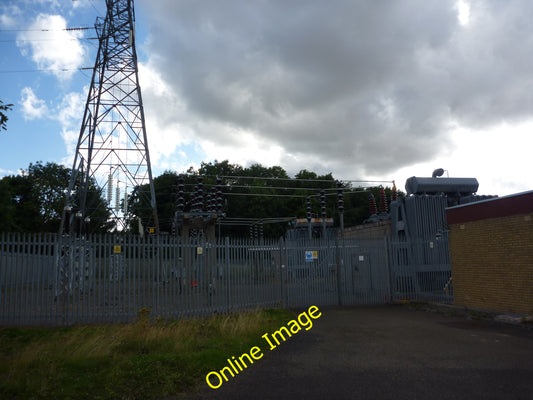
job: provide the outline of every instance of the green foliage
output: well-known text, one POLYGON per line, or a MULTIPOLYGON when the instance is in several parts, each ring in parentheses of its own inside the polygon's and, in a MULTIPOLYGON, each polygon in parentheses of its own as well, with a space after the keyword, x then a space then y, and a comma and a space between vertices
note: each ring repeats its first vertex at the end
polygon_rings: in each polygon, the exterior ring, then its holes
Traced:
POLYGON ((6 130, 6 126, 8 119, 7 114, 6 116, 5 112, 8 111, 12 110, 13 104, 4 104, 2 100, 0 100, 0 130, 6 130))
POLYGON ((178 395, 198 385, 205 385, 205 376, 209 371, 222 369, 229 357, 240 354, 259 344, 264 333, 278 328, 295 316, 284 310, 270 310, 241 314, 219 316, 208 319, 195 319, 165 322, 161 320, 146 321, 142 313, 139 323, 126 325, 84 326, 55 329, 31 328, 0 328, 0 398, 15 399, 37 398, 42 399, 157 399, 178 395))
MULTIPOLYGON (((30 164, 27 170, 22 170, 20 175, 8 176, 0 179, 0 222, 1 220, 0 231, 23 232, 58 232, 63 210, 65 204, 65 192, 69 183, 71 170, 61 165, 51 162, 45 164, 38 162, 30 164)), ((90 187, 88 197, 90 202, 102 202, 101 198, 93 183, 90 187)), ((107 213, 103 207, 100 212, 100 220, 107 221, 107 213)), ((96 222, 93 226, 98 229, 96 222)))
MULTIPOLYGON (((175 172, 169 171, 165 171, 162 175, 153 178, 153 182, 156 200, 160 230, 163 232, 170 232, 172 228, 172 223, 175 211, 175 205, 177 188, 179 176, 175 172)), ((137 218, 139 217, 143 220, 152 220, 150 201, 150 189, 148 184, 135 187, 128 199, 128 212, 126 217, 129 228, 132 232, 138 232, 137 218)))
POLYGON ((3 222, 0 229, 4 231, 36 232, 41 231, 57 231, 59 226, 58 215, 64 204, 58 205, 58 197, 62 198, 61 188, 66 187, 61 181, 64 176, 60 166, 49 164, 45 166, 41 163, 29 166, 28 170, 24 170, 21 175, 3 177, 0 181, 0 185, 2 194, 0 198, 0 206, 3 222))

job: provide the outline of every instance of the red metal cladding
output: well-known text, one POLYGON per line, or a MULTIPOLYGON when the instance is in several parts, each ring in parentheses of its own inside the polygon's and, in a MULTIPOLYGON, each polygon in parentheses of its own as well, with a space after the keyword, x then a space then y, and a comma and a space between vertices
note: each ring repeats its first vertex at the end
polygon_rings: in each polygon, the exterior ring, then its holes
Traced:
POLYGON ((457 206, 446 209, 447 220, 448 224, 455 224, 474 221, 491 218, 505 217, 506 216, 531 213, 533 212, 533 191, 528 191, 503 197, 457 206))

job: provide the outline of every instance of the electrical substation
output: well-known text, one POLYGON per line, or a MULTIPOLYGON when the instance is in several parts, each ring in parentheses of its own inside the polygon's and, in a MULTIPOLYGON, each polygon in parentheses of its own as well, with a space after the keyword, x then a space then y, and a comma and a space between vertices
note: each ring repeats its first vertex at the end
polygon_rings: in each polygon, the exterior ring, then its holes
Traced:
POLYGON ((3 276, 2 287, 16 288, 0 292, 0 306, 4 320, 28 323, 60 323, 133 321, 139 309, 145 308, 160 316, 202 315, 261 307, 305 307, 310 305, 382 304, 401 299, 421 299, 449 302, 454 299, 445 208, 486 200, 493 196, 479 196, 477 179, 443 177, 444 169, 435 170, 432 177, 411 177, 406 182, 406 195, 397 192, 394 181, 334 180, 331 176, 290 179, 286 176, 258 176, 170 174, 171 183, 165 187, 164 232, 161 227, 151 166, 135 46, 135 17, 133 0, 106 0, 107 12, 104 19, 98 18, 95 25, 99 44, 81 124, 59 235, 33 238, 27 244, 19 238, 4 240, 0 252, 0 261, 22 266, 16 271, 3 276), (356 215, 354 203, 363 204, 363 211, 356 215))

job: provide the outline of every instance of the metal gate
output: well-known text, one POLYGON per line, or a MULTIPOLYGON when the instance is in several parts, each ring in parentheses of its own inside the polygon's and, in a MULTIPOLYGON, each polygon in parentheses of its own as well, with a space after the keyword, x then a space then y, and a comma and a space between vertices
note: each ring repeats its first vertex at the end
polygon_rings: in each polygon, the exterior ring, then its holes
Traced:
POLYGON ((384 240, 303 240, 286 242, 283 247, 285 262, 281 268, 287 268, 284 272, 286 284, 284 303, 289 307, 305 307, 311 304, 320 305, 340 305, 381 304, 390 301, 390 286, 387 244, 384 240))

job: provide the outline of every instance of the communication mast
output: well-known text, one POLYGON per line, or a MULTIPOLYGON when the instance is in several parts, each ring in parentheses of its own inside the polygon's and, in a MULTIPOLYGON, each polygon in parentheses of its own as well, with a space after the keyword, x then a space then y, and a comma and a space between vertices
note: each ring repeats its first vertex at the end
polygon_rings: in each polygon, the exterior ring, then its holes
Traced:
POLYGON ((137 55, 135 45, 134 0, 106 0, 107 12, 105 19, 98 17, 95 24, 99 45, 75 154, 72 172, 67 193, 67 200, 60 228, 61 233, 88 231, 90 226, 107 224, 118 231, 128 228, 128 220, 134 220, 129 213, 133 210, 128 205, 128 198, 135 206, 135 211, 144 215, 138 223, 145 228, 152 225, 159 232, 154 188, 147 139, 143 106, 138 77, 137 55))

